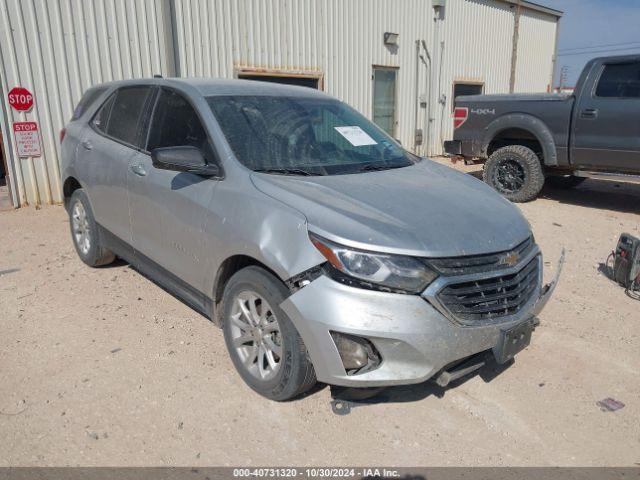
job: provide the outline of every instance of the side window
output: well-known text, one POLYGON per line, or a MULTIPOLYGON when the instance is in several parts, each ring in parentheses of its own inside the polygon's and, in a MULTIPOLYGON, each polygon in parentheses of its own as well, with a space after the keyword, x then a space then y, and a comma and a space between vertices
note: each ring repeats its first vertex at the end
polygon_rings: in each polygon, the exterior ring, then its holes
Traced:
POLYGON ((600 97, 617 98, 640 98, 640 62, 617 64, 606 64, 596 87, 596 96, 600 97))
POLYGON ((106 129, 106 134, 123 142, 130 145, 137 146, 137 141, 138 123, 146 101, 151 89, 145 85, 140 87, 128 87, 119 89, 116 93, 115 100, 113 104, 106 129))
POLYGON ((158 148, 177 146, 191 146, 199 148, 209 159, 210 147, 206 132, 197 114, 191 105, 179 94, 170 90, 162 89, 154 110, 147 146, 148 152, 158 148))
POLYGON ((113 93, 109 98, 101 107, 93 118, 92 123, 95 128, 106 135, 107 129, 109 118, 114 102, 117 93, 113 93))

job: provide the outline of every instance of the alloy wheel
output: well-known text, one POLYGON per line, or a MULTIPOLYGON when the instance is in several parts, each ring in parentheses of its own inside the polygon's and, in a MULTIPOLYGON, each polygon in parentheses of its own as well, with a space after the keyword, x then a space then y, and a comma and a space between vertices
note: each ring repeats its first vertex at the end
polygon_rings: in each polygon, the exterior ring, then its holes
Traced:
POLYGON ((277 319, 271 307, 263 297, 253 291, 241 291, 233 300, 233 305, 231 310, 230 329, 232 343, 245 369, 255 377, 261 380, 269 380, 276 376, 281 367, 283 351, 281 332, 277 319))
POLYGON ((81 201, 76 201, 73 207, 71 216, 73 233, 76 244, 83 255, 87 255, 91 247, 91 233, 86 211, 81 201))
POLYGON ((512 194, 521 190, 525 184, 525 171, 521 164, 515 160, 511 159, 505 159, 496 166, 494 173, 494 183, 499 191, 504 194, 512 194))

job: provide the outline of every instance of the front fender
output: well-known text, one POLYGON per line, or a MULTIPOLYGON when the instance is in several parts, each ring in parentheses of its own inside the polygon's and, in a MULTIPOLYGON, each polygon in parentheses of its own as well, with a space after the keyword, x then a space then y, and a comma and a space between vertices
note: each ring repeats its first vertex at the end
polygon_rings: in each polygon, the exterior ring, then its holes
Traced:
MULTIPOLYGON (((230 182, 221 182, 212 198, 209 218, 206 223, 204 251, 208 260, 207 272, 218 272, 219 268, 226 259, 239 255, 250 257, 262 263, 275 272, 280 279, 284 281, 325 261, 324 257, 312 244, 308 237, 307 220, 302 213, 257 190, 248 179, 242 185, 234 185, 230 182)), ((216 275, 210 274, 205 278, 204 292, 214 292, 216 275)))

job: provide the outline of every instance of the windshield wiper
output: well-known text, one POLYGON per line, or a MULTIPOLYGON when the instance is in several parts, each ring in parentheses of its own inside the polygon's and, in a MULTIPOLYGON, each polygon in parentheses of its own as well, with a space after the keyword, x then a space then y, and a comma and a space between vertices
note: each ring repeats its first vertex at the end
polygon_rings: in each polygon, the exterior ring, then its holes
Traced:
POLYGON ((258 169, 254 170, 255 172, 266 173, 271 173, 285 175, 292 175, 311 176, 322 175, 322 173, 317 173, 311 172, 307 170, 294 168, 266 168, 264 169, 258 169))
POLYGON ((409 165, 401 164, 390 165, 388 164, 366 164, 358 169, 359 172, 372 171, 378 171, 391 169, 400 168, 404 167, 409 165))

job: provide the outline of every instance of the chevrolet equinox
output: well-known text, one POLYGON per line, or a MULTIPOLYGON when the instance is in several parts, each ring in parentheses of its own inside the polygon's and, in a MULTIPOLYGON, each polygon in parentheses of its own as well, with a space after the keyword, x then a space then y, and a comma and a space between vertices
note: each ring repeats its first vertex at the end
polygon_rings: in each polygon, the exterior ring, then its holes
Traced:
POLYGON ((309 390, 317 381, 345 387, 376 387, 436 380, 441 386, 480 367, 489 356, 504 363, 528 345, 539 314, 556 283, 542 287, 542 257, 529 225, 517 208, 479 180, 405 151, 400 144, 349 106, 314 89, 240 80, 182 79, 152 79, 106 83, 87 90, 62 133, 62 177, 73 242, 81 260, 92 267, 107 265, 118 256, 221 327, 230 357, 243 380, 258 393, 275 400, 286 400, 309 390))

